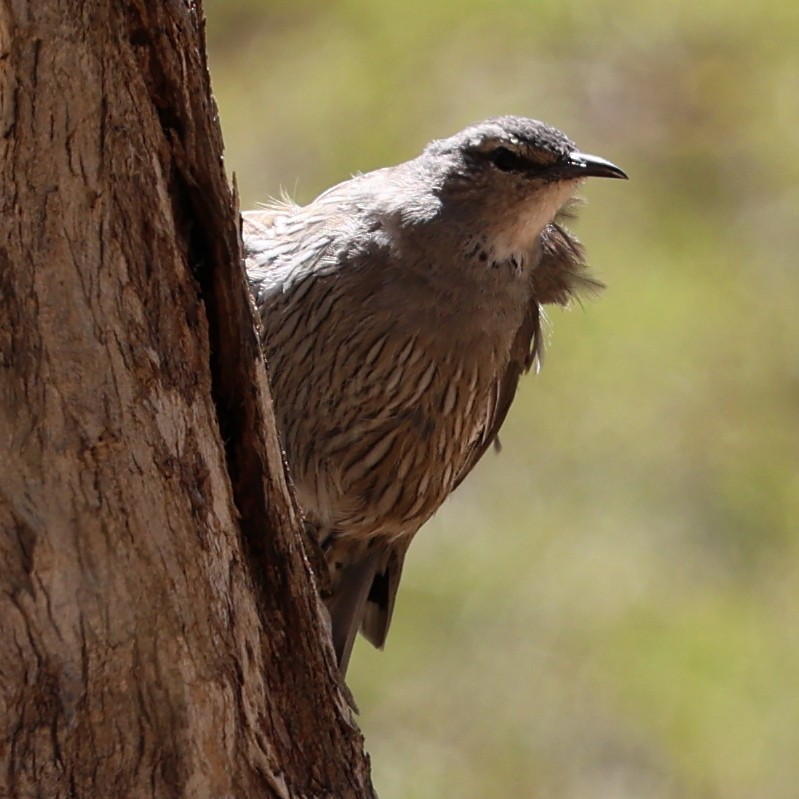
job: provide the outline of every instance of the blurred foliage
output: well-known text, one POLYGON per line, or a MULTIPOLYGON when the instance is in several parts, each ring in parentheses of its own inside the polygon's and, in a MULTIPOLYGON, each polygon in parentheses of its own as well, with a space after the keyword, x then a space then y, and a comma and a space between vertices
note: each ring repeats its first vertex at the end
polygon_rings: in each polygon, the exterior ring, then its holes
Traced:
POLYGON ((585 150, 609 157, 630 172, 630 183, 592 181, 582 192, 590 202, 576 226, 608 291, 576 312, 550 311, 552 334, 544 371, 526 380, 503 433, 501 457, 488 456, 411 547, 387 654, 358 644, 350 674, 382 799, 507 796, 642 799, 786 799, 799 795, 799 358, 799 47, 799 4, 783 0, 720 2, 465 0, 434 3, 417 0, 206 0, 210 62, 227 145, 226 157, 247 208, 285 188, 302 202, 350 174, 412 158, 426 141, 493 114, 514 113, 542 118, 568 132, 585 150))

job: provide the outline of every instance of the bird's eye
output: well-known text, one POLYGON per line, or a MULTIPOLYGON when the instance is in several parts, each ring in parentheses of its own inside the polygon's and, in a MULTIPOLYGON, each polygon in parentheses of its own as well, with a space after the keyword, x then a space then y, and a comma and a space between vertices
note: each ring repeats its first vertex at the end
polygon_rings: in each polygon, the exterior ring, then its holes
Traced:
POLYGON ((489 158, 495 167, 502 171, 509 172, 515 172, 528 171, 535 166, 529 160, 505 147, 499 147, 489 152, 489 158))

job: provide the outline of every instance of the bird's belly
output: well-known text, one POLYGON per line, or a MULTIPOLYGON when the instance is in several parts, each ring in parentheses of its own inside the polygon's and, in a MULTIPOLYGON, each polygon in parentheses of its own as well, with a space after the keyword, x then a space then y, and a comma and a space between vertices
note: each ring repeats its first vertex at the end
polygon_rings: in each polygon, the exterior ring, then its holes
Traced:
MULTIPOLYGON (((437 509, 452 490, 473 448, 478 444, 485 429, 489 389, 477 368, 460 359, 426 358, 421 356, 418 363, 407 362, 399 380, 389 365, 383 370, 370 369, 366 374, 356 374, 325 389, 320 374, 314 384, 319 395, 311 398, 305 419, 315 418, 315 433, 304 432, 287 450, 301 507, 320 530, 335 531, 337 536, 374 536, 392 538, 412 535, 437 509)), ((402 364, 400 352, 386 364, 402 364)))
POLYGON ((268 326, 265 347, 281 439, 300 505, 308 520, 320 530, 335 532, 337 536, 396 537, 411 535, 434 513, 454 487, 488 427, 498 377, 507 365, 512 338, 520 322, 510 316, 498 325, 496 308, 484 319, 477 314, 444 332, 440 323, 407 305, 401 314, 387 310, 376 299, 349 297, 328 302, 329 294, 323 293, 315 316, 320 320, 315 329, 285 297, 263 319, 268 326), (304 337, 294 335, 296 329, 305 329, 304 337), (285 343, 293 334, 294 346, 285 343))
POLYGON ((432 419, 420 410, 395 415, 382 420, 370 420, 361 427, 332 435, 319 449, 311 474, 305 475, 297 487, 300 504, 314 516, 322 529, 334 530, 341 536, 376 536, 392 538, 413 534, 436 510, 451 491, 456 477, 465 461, 471 435, 456 439, 454 427, 464 428, 464 424, 453 425, 453 419, 432 419))

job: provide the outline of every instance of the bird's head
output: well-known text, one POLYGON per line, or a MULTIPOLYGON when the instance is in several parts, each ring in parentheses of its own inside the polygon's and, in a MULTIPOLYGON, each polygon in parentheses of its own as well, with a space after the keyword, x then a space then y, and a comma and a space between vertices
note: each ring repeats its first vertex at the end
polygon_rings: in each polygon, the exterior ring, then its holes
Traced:
POLYGON ((434 185, 444 207, 450 209, 456 219, 484 230, 486 240, 499 258, 530 250, 543 229, 571 197, 580 182, 587 177, 627 178, 626 174, 618 167, 603 158, 581 152, 571 140, 560 131, 539 121, 521 117, 506 116, 489 119, 469 127, 449 138, 435 141, 428 145, 422 157, 435 177, 434 185))

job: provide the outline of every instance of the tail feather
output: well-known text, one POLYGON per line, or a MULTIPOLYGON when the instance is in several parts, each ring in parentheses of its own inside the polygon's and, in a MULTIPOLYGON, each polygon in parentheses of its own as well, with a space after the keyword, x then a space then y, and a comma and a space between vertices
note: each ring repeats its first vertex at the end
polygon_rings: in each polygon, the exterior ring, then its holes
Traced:
POLYGON ((378 553, 370 553, 366 557, 347 566, 339 576, 338 584, 334 594, 326 601, 331 620, 333 644, 340 672, 345 675, 354 642, 364 614, 364 610, 375 576, 379 563, 378 553))
POLYGON ((389 549, 381 569, 376 572, 367 599, 361 625, 361 631, 365 638, 376 647, 382 649, 384 645, 393 614, 396 596, 401 576, 406 550, 406 546, 400 547, 395 546, 389 549))
POLYGON ((392 618, 396 595, 400 580, 407 544, 399 545, 393 544, 385 548, 375 548, 346 566, 338 575, 333 593, 326 601, 331 621, 333 643, 340 671, 345 674, 358 629, 377 648, 383 648, 392 618))

